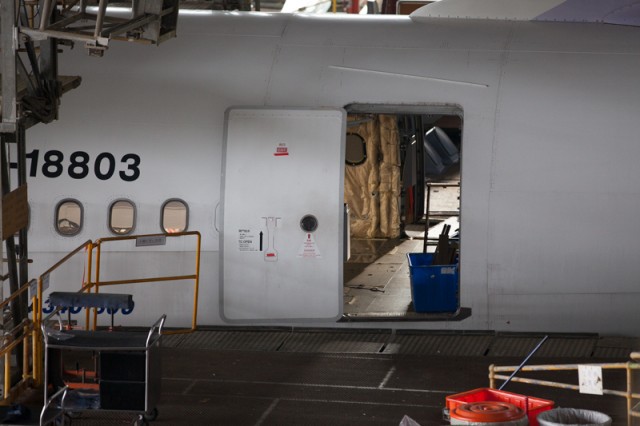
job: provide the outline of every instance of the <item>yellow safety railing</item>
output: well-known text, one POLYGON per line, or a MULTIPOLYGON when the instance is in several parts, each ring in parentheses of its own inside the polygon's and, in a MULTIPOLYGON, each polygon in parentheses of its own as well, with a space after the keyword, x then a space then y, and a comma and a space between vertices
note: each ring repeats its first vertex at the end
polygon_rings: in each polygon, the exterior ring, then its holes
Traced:
MULTIPOLYGON (((32 320, 25 319, 6 334, 4 340, 0 342, 0 357, 4 357, 4 386, 2 398, 7 402, 12 402, 18 394, 20 389, 31 384, 39 385, 43 384, 43 344, 40 328, 43 321, 57 313, 60 309, 56 308, 47 317, 43 319, 43 292, 45 285, 50 279, 51 274, 58 269, 83 250, 87 252, 86 272, 79 292, 98 292, 101 286, 184 280, 194 280, 194 293, 192 323, 191 328, 187 329, 163 331, 163 334, 184 333, 195 331, 197 326, 197 317, 201 240, 200 232, 193 231, 189 232, 114 237, 98 239, 94 242, 88 240, 69 253, 36 279, 24 286, 0 303, 0 313, 9 304, 24 294, 29 288, 36 289, 31 295, 32 309, 32 320), (100 281, 101 251, 102 245, 109 242, 116 241, 158 237, 173 238, 184 236, 195 236, 197 241, 196 246, 195 274, 186 275, 166 276, 110 281, 100 281), (22 355, 22 379, 12 387, 11 382, 11 357, 14 351, 20 344, 23 348, 22 355), (95 280, 92 280, 93 252, 97 249, 95 264, 95 280)), ((86 317, 85 328, 90 329, 90 311, 86 308, 86 317)), ((93 326, 95 330, 97 322, 97 312, 94 308, 93 326)))
MULTIPOLYGON (((38 315, 36 307, 39 305, 36 295, 32 295, 32 320, 25 318, 21 323, 16 325, 13 329, 6 333, 0 349, 0 356, 4 358, 4 382, 2 399, 8 402, 12 402, 21 388, 30 385, 32 381, 37 383, 41 380, 40 373, 41 371, 37 356, 37 349, 39 345, 38 332, 38 328, 34 326, 38 319, 38 315), (12 351, 22 344, 22 377, 20 381, 12 387, 11 361, 12 351), (30 364, 30 352, 32 361, 30 364)), ((35 279, 28 285, 24 285, 17 291, 0 303, 0 312, 3 312, 5 307, 10 303, 14 301, 30 288, 32 284, 36 284, 35 279)))
MULTIPOLYGON (((39 276, 37 283, 37 291, 36 296, 33 301, 34 327, 34 361, 34 365, 36 384, 42 384, 42 376, 44 355, 43 350, 43 342, 39 335, 40 331, 40 327, 43 320, 42 316, 43 310, 43 293, 45 281, 48 281, 51 274, 65 264, 76 255, 85 249, 88 254, 88 259, 86 277, 90 277, 92 264, 91 260, 92 252, 92 241, 88 240, 62 258, 55 264, 39 276)), ((88 290, 88 287, 84 281, 80 292, 88 290)), ((48 317, 53 315, 60 310, 55 309, 48 317)))
MULTIPOLYGON (((100 287, 116 285, 174 281, 187 280, 193 280, 194 286, 192 321, 191 328, 171 330, 164 330, 162 334, 174 334, 187 333, 195 331, 197 327, 197 318, 198 300, 201 245, 201 234, 195 231, 153 234, 109 237, 96 240, 93 244, 93 249, 97 250, 96 255, 95 280, 82 287, 90 291, 93 286, 95 293, 99 292, 100 287), (118 241, 161 238, 176 238, 186 236, 196 236, 196 248, 195 269, 194 274, 169 276, 162 276, 102 281, 100 277, 101 270, 102 250, 102 246, 107 243, 118 241)), ((97 309, 93 309, 93 329, 95 330, 97 326, 97 309)), ((87 310, 87 325, 89 322, 89 310, 87 310)))
MULTIPOLYGON (((580 365, 576 364, 533 365, 521 367, 517 366, 496 366, 492 364, 489 367, 489 373, 490 387, 494 389, 496 380, 508 380, 523 383, 579 391, 580 387, 579 385, 543 380, 539 380, 515 376, 508 376, 497 373, 521 371, 526 372, 557 371, 578 371, 580 365)), ((626 390, 617 390, 603 389, 603 395, 611 395, 626 398, 627 402, 627 420, 628 426, 632 426, 634 418, 640 418, 640 413, 637 409, 639 404, 634 407, 633 400, 640 400, 640 393, 633 393, 633 378, 632 371, 640 369, 640 364, 632 361, 628 362, 609 363, 579 364, 591 366, 601 367, 604 373, 605 370, 626 370, 626 390)), ((640 362, 640 353, 632 353, 631 358, 640 362)))

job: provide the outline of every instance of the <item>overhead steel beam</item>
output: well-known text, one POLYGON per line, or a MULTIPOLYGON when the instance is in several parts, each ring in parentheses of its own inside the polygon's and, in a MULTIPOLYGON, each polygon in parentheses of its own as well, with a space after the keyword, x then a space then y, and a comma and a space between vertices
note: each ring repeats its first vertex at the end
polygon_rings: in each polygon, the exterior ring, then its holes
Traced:
POLYGON ((157 44, 175 36, 179 6, 177 0, 147 0, 143 2, 132 0, 132 15, 130 19, 115 18, 106 14, 108 0, 99 0, 97 14, 86 13, 86 4, 81 1, 78 10, 63 9, 73 14, 62 13, 68 16, 55 17, 56 9, 55 0, 41 0, 41 20, 38 28, 23 28, 19 30, 34 40, 43 40, 49 38, 55 38, 86 43, 85 47, 89 49, 90 54, 101 56, 108 47, 109 41, 114 38, 130 41, 157 44), (79 21, 93 21, 93 28, 87 27, 80 28, 73 25, 79 21))

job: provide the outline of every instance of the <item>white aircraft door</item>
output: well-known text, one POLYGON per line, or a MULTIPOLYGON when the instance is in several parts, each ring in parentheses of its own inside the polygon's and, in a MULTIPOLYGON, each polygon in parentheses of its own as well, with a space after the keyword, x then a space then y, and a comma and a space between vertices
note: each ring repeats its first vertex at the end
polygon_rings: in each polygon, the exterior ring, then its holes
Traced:
POLYGON ((334 320, 342 315, 343 279, 343 181, 346 114, 344 110, 235 108, 227 111, 223 154, 220 301, 222 319, 230 323, 255 322, 271 323, 334 320))

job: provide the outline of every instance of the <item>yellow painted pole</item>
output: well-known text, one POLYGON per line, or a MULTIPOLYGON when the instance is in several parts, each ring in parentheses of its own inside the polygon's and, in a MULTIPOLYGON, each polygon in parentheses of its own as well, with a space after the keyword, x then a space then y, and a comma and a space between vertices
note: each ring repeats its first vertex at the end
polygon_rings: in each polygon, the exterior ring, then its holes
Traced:
POLYGON ((490 382, 489 387, 493 389, 495 389, 495 365, 493 364, 492 363, 489 367, 489 378, 490 382))
MULTIPOLYGON (((87 292, 91 293, 92 275, 92 267, 93 249, 93 245, 90 241, 87 246, 88 254, 87 279, 87 283, 83 283, 83 287, 88 287, 87 292)), ((85 330, 89 330, 90 322, 90 313, 91 309, 87 308, 85 311, 85 330)))
POLYGON ((11 368, 10 364, 11 356, 11 350, 9 350, 5 353, 4 378, 4 383, 3 398, 6 399, 8 398, 11 385, 11 368))
POLYGON ((32 373, 33 379, 35 384, 39 384, 39 359, 38 354, 39 356, 38 345, 38 329, 34 326, 31 336, 32 340, 32 373))
POLYGON ((40 386, 42 383, 42 375, 44 358, 43 357, 44 352, 42 347, 44 342, 39 338, 39 334, 41 330, 42 320, 42 314, 43 302, 42 300, 43 284, 41 276, 38 280, 38 292, 37 290, 38 300, 37 329, 33 331, 35 331, 34 337, 36 344, 34 351, 34 358, 33 362, 35 367, 37 365, 35 377, 36 383, 40 386))
MULTIPOLYGON (((101 261, 101 243, 99 239, 96 244, 97 246, 96 262, 96 266, 95 289, 95 293, 99 293, 99 283, 100 279, 99 277, 100 273, 101 261)), ((95 331, 97 327, 97 308, 93 308, 93 330, 95 331)))
POLYGON ((632 375, 631 362, 627 362, 626 374, 627 384, 627 393, 626 397, 627 401, 627 410, 628 426, 632 426, 633 395, 632 392, 632 375))
POLYGON ((23 334, 22 338, 23 346, 23 368, 22 379, 26 382, 30 376, 29 371, 29 326, 25 325, 23 329, 23 334))
MULTIPOLYGON (((199 287, 200 266, 201 246, 201 237, 200 233, 197 233, 197 240, 196 263, 196 273, 194 293, 194 302, 192 324, 192 331, 195 331, 197 326, 197 315, 198 307, 199 287)), ((333 0, 334 2, 337 0, 333 0)))

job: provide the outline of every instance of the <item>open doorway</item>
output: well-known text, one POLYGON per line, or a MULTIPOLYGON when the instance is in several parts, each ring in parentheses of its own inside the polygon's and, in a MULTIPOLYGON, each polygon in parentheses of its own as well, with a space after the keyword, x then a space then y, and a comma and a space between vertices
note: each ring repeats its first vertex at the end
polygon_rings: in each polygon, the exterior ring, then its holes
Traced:
POLYGON ((461 312, 425 313, 414 307, 407 253, 435 252, 442 233, 446 231, 449 242, 455 249, 455 261, 458 262, 460 230, 460 190, 462 139, 462 110, 455 106, 400 107, 365 105, 352 105, 346 108, 348 113, 345 164, 345 203, 348 213, 349 223, 347 251, 348 257, 344 265, 344 321, 394 320, 446 320, 459 319, 461 312))

